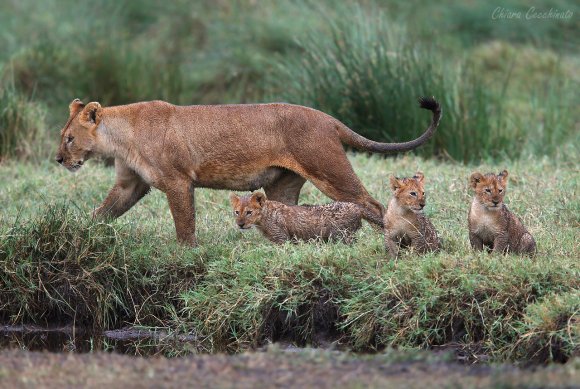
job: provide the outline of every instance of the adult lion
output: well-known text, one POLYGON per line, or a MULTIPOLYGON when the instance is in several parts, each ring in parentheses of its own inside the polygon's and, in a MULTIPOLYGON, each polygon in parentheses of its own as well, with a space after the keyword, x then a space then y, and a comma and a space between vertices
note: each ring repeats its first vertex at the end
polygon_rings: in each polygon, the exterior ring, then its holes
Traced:
POLYGON ((419 106, 433 112, 431 124, 421 136, 409 142, 388 144, 371 141, 354 132, 335 118, 314 109, 290 104, 263 104, 196 106, 177 106, 161 101, 143 102, 121 106, 103 107, 96 101, 85 105, 78 99, 71 101, 69 118, 61 133, 61 142, 56 158, 57 162, 74 172, 94 154, 115 158, 116 182, 99 208, 95 210, 95 215, 115 218, 122 215, 154 187, 166 194, 174 221, 178 240, 190 245, 196 245, 195 228, 194 190, 198 187, 244 191, 251 191, 263 187, 269 199, 296 205, 302 185, 309 180, 326 195, 335 200, 361 204, 377 215, 377 219, 382 220, 384 207, 371 197, 355 174, 346 156, 342 143, 370 152, 385 153, 408 151, 426 142, 435 132, 441 116, 440 105, 432 98, 422 98, 419 106))

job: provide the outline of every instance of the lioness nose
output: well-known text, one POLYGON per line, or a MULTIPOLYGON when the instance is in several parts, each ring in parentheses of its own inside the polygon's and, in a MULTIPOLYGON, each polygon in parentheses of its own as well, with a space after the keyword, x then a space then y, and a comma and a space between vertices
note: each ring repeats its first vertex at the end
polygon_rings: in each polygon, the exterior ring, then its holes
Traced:
POLYGON ((58 155, 56 157, 56 161, 60 164, 62 164, 64 160, 64 158, 62 156, 58 155))
POLYGON ((492 200, 493 204, 496 205, 500 202, 496 200, 492 200))

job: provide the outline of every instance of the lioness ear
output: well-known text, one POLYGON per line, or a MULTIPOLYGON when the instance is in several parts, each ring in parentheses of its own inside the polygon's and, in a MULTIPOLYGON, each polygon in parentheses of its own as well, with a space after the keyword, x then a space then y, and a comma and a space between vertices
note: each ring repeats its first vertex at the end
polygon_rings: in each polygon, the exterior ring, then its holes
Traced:
POLYGON ((69 104, 69 114, 70 116, 74 116, 85 106, 80 99, 76 98, 69 104))
POLYGON ((97 125, 100 123, 102 114, 102 109, 101 105, 97 102, 90 102, 85 106, 80 114, 80 120, 85 123, 91 125, 97 125))
POLYGON ((470 185, 472 188, 476 188, 477 184, 484 178, 482 174, 478 172, 475 172, 471 175, 470 180, 470 185))
POLYGON ((252 194, 252 200, 253 200, 261 207, 263 207, 267 198, 265 194, 261 192, 256 192, 252 194))
POLYGON ((234 192, 230 193, 229 198, 231 204, 234 208, 238 205, 239 201, 239 195, 238 197, 234 192))
POLYGON ((422 183, 424 180, 424 174, 422 172, 418 171, 418 173, 417 171, 413 177, 415 179, 420 183, 422 183))
POLYGON ((401 185, 399 180, 397 177, 393 176, 391 176, 390 179, 390 185, 392 190, 394 191, 400 188, 401 185))

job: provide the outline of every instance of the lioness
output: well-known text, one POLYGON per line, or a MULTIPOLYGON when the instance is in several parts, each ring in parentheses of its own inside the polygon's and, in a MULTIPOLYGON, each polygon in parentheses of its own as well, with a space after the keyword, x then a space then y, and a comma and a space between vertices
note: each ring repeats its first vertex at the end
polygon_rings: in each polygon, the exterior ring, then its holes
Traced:
POLYGON ((102 107, 97 101, 86 104, 77 99, 71 101, 69 118, 61 133, 61 141, 56 160, 71 171, 77 171, 93 154, 115 158, 116 183, 93 216, 115 218, 123 214, 145 195, 152 185, 166 194, 175 225, 178 240, 190 245, 196 245, 195 230, 194 190, 198 187, 244 191, 252 191, 263 187, 269 199, 296 205, 302 185, 308 180, 333 200, 358 203, 382 219, 383 206, 371 197, 355 174, 346 156, 342 143, 371 152, 387 153, 408 151, 426 142, 435 132, 441 116, 440 105, 432 98, 421 98, 420 106, 433 112, 431 124, 421 136, 409 142, 388 144, 371 141, 354 132, 336 119, 315 109, 283 103, 265 104, 198 106, 177 106, 161 101, 144 102, 114 107, 102 107))

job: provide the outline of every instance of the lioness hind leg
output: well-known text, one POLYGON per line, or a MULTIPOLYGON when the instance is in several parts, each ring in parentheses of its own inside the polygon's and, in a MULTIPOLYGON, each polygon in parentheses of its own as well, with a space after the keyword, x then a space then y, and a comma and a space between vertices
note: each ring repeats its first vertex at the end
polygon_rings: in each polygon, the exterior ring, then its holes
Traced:
POLYGON ((334 158, 322 158, 308 159, 299 161, 299 169, 298 173, 310 180, 314 185, 326 195, 336 201, 341 201, 355 203, 364 207, 373 217, 369 217, 368 220, 375 223, 382 228, 383 224, 384 207, 377 201, 371 197, 355 173, 351 166, 340 143, 337 148, 333 146, 327 146, 328 155, 332 155, 334 158))
POLYGON ((302 187, 305 183, 306 179, 295 173, 289 170, 287 170, 275 182, 268 186, 264 187, 265 192, 269 200, 277 201, 289 205, 297 205, 299 196, 302 187))

